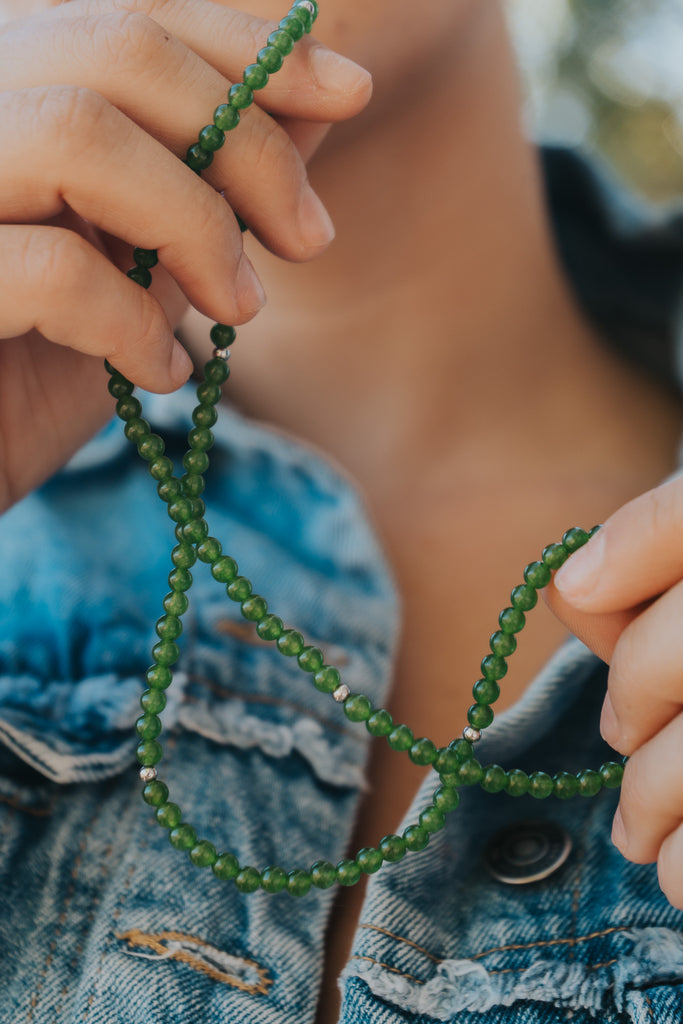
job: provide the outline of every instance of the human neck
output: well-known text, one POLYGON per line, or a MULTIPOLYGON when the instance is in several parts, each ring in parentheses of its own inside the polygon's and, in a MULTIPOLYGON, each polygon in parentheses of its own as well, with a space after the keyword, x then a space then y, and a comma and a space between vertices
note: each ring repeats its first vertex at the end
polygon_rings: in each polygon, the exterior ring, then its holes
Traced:
POLYGON ((242 331, 234 356, 233 398, 251 415, 268 420, 317 445, 347 468, 363 487, 378 487, 377 468, 382 465, 381 484, 390 490, 406 479, 406 467, 428 470, 427 461, 457 460, 474 472, 513 423, 517 450, 524 451, 532 473, 564 436, 578 438, 582 473, 593 456, 599 474, 611 440, 602 426, 620 400, 620 377, 576 310, 557 266, 547 228, 535 155, 520 131, 516 76, 497 5, 481 5, 455 61, 442 63, 438 89, 421 79, 419 88, 392 105, 382 95, 361 122, 336 129, 311 166, 311 177, 338 226, 338 238, 325 256, 306 266, 286 264, 262 251, 252 254, 268 292, 269 306, 242 331), (594 439, 590 454, 581 442, 594 439))

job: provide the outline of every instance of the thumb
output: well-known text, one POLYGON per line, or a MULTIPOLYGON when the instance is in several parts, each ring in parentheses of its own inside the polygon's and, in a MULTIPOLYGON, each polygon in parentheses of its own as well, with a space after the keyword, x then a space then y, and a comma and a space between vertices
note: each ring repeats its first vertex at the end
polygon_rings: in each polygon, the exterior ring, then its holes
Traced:
POLYGON ((609 665, 615 646, 621 634, 628 624, 635 619, 642 609, 642 605, 630 609, 600 613, 591 613, 580 610, 571 605, 560 593, 552 580, 541 593, 547 605, 556 617, 576 636, 599 657, 609 665))

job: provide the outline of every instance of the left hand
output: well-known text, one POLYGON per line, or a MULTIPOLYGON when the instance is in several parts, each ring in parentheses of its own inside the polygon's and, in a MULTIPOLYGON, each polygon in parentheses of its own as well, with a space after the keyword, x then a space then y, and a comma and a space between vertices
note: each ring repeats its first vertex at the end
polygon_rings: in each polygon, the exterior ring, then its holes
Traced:
POLYGON ((600 726, 604 739, 621 754, 629 755, 612 834, 613 842, 626 858, 636 863, 657 862, 660 887, 674 907, 683 908, 683 475, 659 486, 626 504, 607 520, 602 529, 559 570, 544 594, 553 612, 588 646, 611 667, 600 726))

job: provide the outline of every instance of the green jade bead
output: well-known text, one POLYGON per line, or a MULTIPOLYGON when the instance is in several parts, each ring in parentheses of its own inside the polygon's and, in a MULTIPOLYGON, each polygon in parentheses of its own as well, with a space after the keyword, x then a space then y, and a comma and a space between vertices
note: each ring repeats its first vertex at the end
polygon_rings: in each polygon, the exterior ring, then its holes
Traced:
POLYGON ((430 833, 438 831, 444 827, 445 823, 445 815, 440 809, 432 805, 424 809, 419 816, 419 826, 426 831, 430 833))
POLYGON ((529 786, 529 777, 527 773, 519 769, 511 769, 506 774, 506 782, 505 789, 508 794, 513 797, 519 797, 524 795, 528 792, 529 786))
POLYGON ((163 690, 155 689, 146 689, 140 697, 140 704, 142 708, 146 713, 156 715, 163 711, 166 707, 167 699, 163 690))
POLYGON ((183 495, 193 500, 200 495, 204 491, 205 485, 204 479, 201 475, 193 474, 186 474, 181 477, 180 482, 183 495))
MULTIPOLYGON (((224 349, 230 347, 234 342, 236 338, 236 331, 233 326, 219 323, 215 323, 210 331, 210 338, 214 345, 218 349, 224 349)), ((205 376, 207 380, 213 380, 213 374, 216 368, 215 364, 219 362, 223 366, 225 375, 222 381, 213 381, 213 383, 223 383, 229 374, 229 368, 224 360, 216 359, 212 359, 207 363, 208 375, 205 369, 205 376)))
POLYGON ((175 640, 181 635, 183 628, 181 620, 176 616, 167 614, 158 620, 155 627, 157 634, 161 639, 168 640, 175 640))
MULTIPOLYGON (((201 474, 205 473, 209 465, 209 458, 205 451, 191 450, 184 455, 183 460, 183 466, 188 474, 201 474)), ((206 413, 212 412, 216 416, 215 409, 206 409, 206 413)), ((208 426, 200 429, 206 429, 208 426)))
POLYGON ((387 742, 392 749, 400 752, 409 750, 414 742, 414 737, 412 732, 407 725, 397 725, 387 737, 387 742))
POLYGON ((157 663, 168 667, 173 664, 178 660, 180 654, 180 650, 177 644, 172 641, 162 641, 153 647, 152 652, 152 656, 157 663))
POLYGON ((234 883, 240 892, 245 893, 253 893, 261 887, 261 876, 257 869, 249 866, 245 866, 234 876, 234 883))
POLYGON ((461 762, 457 772, 458 783, 464 786, 475 785, 481 782, 483 775, 483 769, 481 764, 473 757, 472 758, 461 762))
POLYGON ((288 657, 296 657, 302 652, 305 646, 305 640, 301 633, 293 629, 285 629, 277 639, 276 644, 279 652, 288 657))
POLYGON ((183 534, 183 539, 193 544, 197 544, 204 540, 208 536, 209 528, 207 523, 204 519, 198 518, 191 521, 184 525, 183 534))
POLYGON ((170 829, 177 827, 182 820, 182 812, 179 806, 172 802, 166 802, 157 807, 156 816, 156 820, 162 827, 170 829))
POLYGON ((157 664, 152 666, 147 670, 145 678, 150 689, 166 689, 172 683, 172 674, 169 668, 157 664))
POLYGON ((501 631, 496 631, 491 636, 489 640, 489 645, 493 654, 499 657, 504 658, 513 654, 517 647, 517 642, 515 638, 512 634, 501 631))
MULTIPOLYGON (((221 387, 227 380, 230 374, 230 369, 224 359, 216 357, 208 361, 204 369, 205 381, 213 386, 221 387)), ((225 331, 232 331, 234 337, 234 328, 229 328, 225 325, 215 324, 213 330, 218 327, 225 331)))
POLYGON ((226 586, 226 592, 229 598, 234 602, 241 603, 251 596, 252 589, 250 581, 245 577, 239 576, 226 586))
POLYGON ((144 801, 149 805, 158 808, 167 802, 169 793, 168 788, 163 782, 157 779, 149 782, 145 784, 142 795, 144 801))
POLYGON ((485 705, 494 703, 500 695, 500 688, 497 682, 493 680, 480 679, 474 685, 472 691, 473 696, 477 704, 485 705))
POLYGON ((151 250, 138 247, 134 247, 133 258, 138 266, 150 269, 158 264, 158 255, 156 250, 151 250))
POLYGON ((222 554, 222 547, 219 541, 212 537, 207 537, 197 546, 196 550, 197 558, 204 563, 214 564, 222 554))
POLYGON ((427 766, 433 764, 437 755, 437 748, 431 739, 424 737, 414 741, 408 752, 409 757, 412 762, 419 766, 427 766))
POLYGON ((310 867, 310 874, 312 883, 316 888, 323 889, 328 889, 337 881, 337 872, 335 866, 328 861, 318 860, 310 867))
POLYGON ((243 76, 243 81, 245 85, 253 91, 259 90, 265 87, 269 79, 269 74, 267 68, 259 63, 255 63, 247 66, 244 71, 243 76))
POLYGON ((284 627, 281 619, 277 616, 268 613, 257 625, 256 630, 257 634, 261 639, 269 641, 275 640, 282 634, 284 627))
POLYGON ((169 841, 174 848, 188 851, 197 844, 197 835, 195 829, 187 823, 181 822, 181 824, 172 829, 169 834, 169 841))
POLYGON ((189 855, 190 859, 194 865, 200 868, 210 867, 217 861, 217 853, 215 847, 208 840, 199 840, 189 851, 189 855))
POLYGON ((351 694, 344 702, 343 706, 346 717, 353 722, 362 722, 367 721, 372 714, 373 710, 370 700, 364 694, 351 694))
POLYGON ((403 858, 407 852, 407 848, 405 840, 402 836, 391 834, 383 837, 379 844, 379 851, 386 862, 395 862, 403 858))
POLYGON ((305 672, 316 673, 324 666, 324 656, 321 650, 312 646, 307 646, 301 651, 297 657, 298 666, 305 672))
POLYGON ((230 583, 236 578, 238 571, 237 563, 229 556, 222 555, 211 566, 212 577, 219 582, 226 583, 230 583))
POLYGON ((258 65, 267 73, 275 73, 281 68, 284 58, 282 53, 278 48, 271 46, 267 46, 258 51, 257 58, 258 65))
MULTIPOLYGON (((213 121, 216 128, 224 132, 230 131, 238 125, 240 120, 240 115, 238 110, 232 105, 228 103, 218 105, 214 112, 213 121)), ((226 346, 216 345, 220 348, 226 346)))
POLYGON ((214 443, 214 436, 211 430, 207 428, 194 427, 189 431, 188 438, 188 442, 193 449, 204 451, 210 449, 214 443))
POLYGON ((380 868, 385 858, 378 848, 371 847, 365 847, 359 850, 355 858, 356 863, 364 874, 372 874, 377 872, 380 868))
POLYGON ((249 621, 258 622, 262 620, 267 615, 267 602, 261 597, 257 595, 253 595, 241 603, 241 612, 244 618, 249 621))
POLYGON ((335 691, 341 683, 339 671, 335 667, 329 666, 325 666, 313 675, 313 681, 314 685, 320 692, 327 693, 331 693, 335 691))
POLYGON ((511 602, 514 609, 524 612, 531 611, 536 605, 538 600, 538 596, 534 588, 525 583, 514 588, 511 593, 511 602))
POLYGON ((163 751, 160 743, 155 739, 145 739, 136 747, 136 756, 140 764, 145 767, 152 767, 160 761, 163 755, 163 751))
POLYGON ((146 289, 149 288, 152 282, 152 276, 150 270, 143 266, 136 265, 128 270, 126 274, 127 277, 139 285, 146 289))
POLYGON ((304 36, 304 27, 300 19, 293 15, 289 14, 279 21, 278 29, 287 32, 295 43, 304 36))
MULTIPOLYGON (((216 422, 218 418, 217 409, 213 406, 204 404, 200 404, 192 411, 192 418, 194 425, 200 427, 211 428, 216 422)), ((196 452, 192 454, 199 455, 196 452)), ((207 459, 207 468, 208 466, 208 457, 207 459)))
POLYGON ((287 873, 280 866, 269 866, 261 872, 261 886, 264 891, 273 894, 280 892, 287 887, 287 873))
POLYGON ((199 143, 203 150, 212 152, 216 151, 222 147, 225 141, 225 133, 214 124, 210 124, 205 126, 200 132, 198 138, 199 143))
POLYGON ((576 777, 578 786, 578 795, 589 798, 598 794, 602 788, 603 783, 599 772, 589 769, 585 769, 578 773, 576 777))
POLYGON ((554 788, 553 779, 548 773, 541 771, 537 771, 529 774, 529 786, 528 791, 529 795, 536 799, 545 799, 552 795, 554 788))
POLYGON ((491 654, 484 657, 480 666, 482 675, 485 679, 490 680, 497 681, 501 679, 506 675, 508 668, 504 659, 496 655, 491 654))
POLYGON ((565 532, 562 538, 562 543, 571 554, 586 544, 589 539, 588 532, 580 528, 574 527, 565 532))
POLYGON ((233 879, 239 874, 239 863, 236 857, 230 853, 223 853, 218 856, 212 867, 213 874, 219 879, 228 881, 233 879))
POLYGON ((311 876, 308 872, 298 869, 294 869, 287 874, 287 890, 290 895, 299 898, 306 895, 309 891, 312 885, 312 880, 311 876))
POLYGON ((171 572, 168 577, 168 583, 172 590, 176 592, 184 592, 191 588, 193 581, 193 577, 189 570, 178 568, 171 572))
POLYGON ((518 608, 504 608, 498 617, 498 623, 503 633, 520 633, 526 624, 526 617, 523 612, 518 608))
POLYGON ((430 833, 425 829, 418 825, 410 825, 404 830, 403 835, 407 849, 412 852, 419 852, 425 849, 429 843, 430 837, 430 833))
POLYGON ((362 873, 361 868, 356 861, 347 859, 339 862, 336 869, 337 881, 343 886, 351 886, 357 884, 361 877, 362 873))
POLYGON ((250 106, 253 101, 253 92, 248 86, 243 83, 237 83, 231 86, 228 95, 228 100, 229 104, 238 110, 243 110, 250 106))
POLYGON ((392 717, 390 713, 383 708, 374 712, 366 721, 366 728, 371 735, 378 737, 383 737, 387 736, 392 732, 394 725, 392 717))
POLYGON ((293 50, 294 41, 289 33, 278 28, 268 36, 267 41, 268 46, 277 48, 285 57, 293 50))
POLYGON ((460 797, 457 789, 449 786, 441 786, 435 792, 432 799, 434 806, 445 814, 450 813, 458 807, 460 802, 460 797))
POLYGON ((162 725, 160 720, 156 714, 146 712, 137 719, 135 726, 138 736, 143 740, 155 740, 160 734, 162 730, 162 725))
POLYGON ((561 567, 569 556, 570 552, 563 544, 554 543, 543 549, 542 556, 542 560, 551 570, 555 570, 561 567))
POLYGON ((460 759, 455 751, 449 747, 438 749, 436 757, 434 761, 434 769, 441 775, 450 775, 456 773, 460 763, 460 759))
POLYGON ((213 160, 213 152, 204 149, 199 143, 194 143, 186 152, 185 162, 189 168, 198 173, 210 166, 213 160))
POLYGON ((599 770, 603 786, 608 789, 618 788, 621 784, 623 778, 624 766, 616 762, 606 762, 599 770))
POLYGON ((148 469, 152 477, 158 481, 162 482, 170 480, 173 475, 173 463, 167 456, 162 455, 149 463, 148 469))
POLYGON ((553 775, 553 790, 555 795, 561 799, 570 799, 577 795, 578 789, 578 782, 575 776, 567 772, 561 772, 553 775))
POLYGON ((535 589, 541 589, 548 585, 552 576, 551 570, 548 565, 541 561, 536 561, 529 564, 525 569, 523 575, 527 584, 535 589))
POLYGON ((498 765, 493 764, 486 766, 483 770, 483 774, 480 783, 481 788, 488 793, 497 793, 501 792, 505 789, 507 782, 507 775, 504 769, 498 765))
POLYGON ((469 724, 474 728, 479 730, 483 730, 491 724, 494 718, 494 713, 492 708, 487 704, 483 704, 475 703, 468 708, 467 716, 469 724))

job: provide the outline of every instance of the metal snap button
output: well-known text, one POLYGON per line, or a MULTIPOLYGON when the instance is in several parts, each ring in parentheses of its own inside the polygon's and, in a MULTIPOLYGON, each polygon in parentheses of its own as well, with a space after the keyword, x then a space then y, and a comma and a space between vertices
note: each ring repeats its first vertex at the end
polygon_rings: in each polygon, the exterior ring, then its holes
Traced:
POLYGON ((496 880, 508 884, 519 885, 533 883, 549 877, 565 863, 572 847, 571 838, 565 829, 554 822, 541 820, 518 822, 495 833, 489 841, 484 852, 484 860, 487 869, 496 880))

